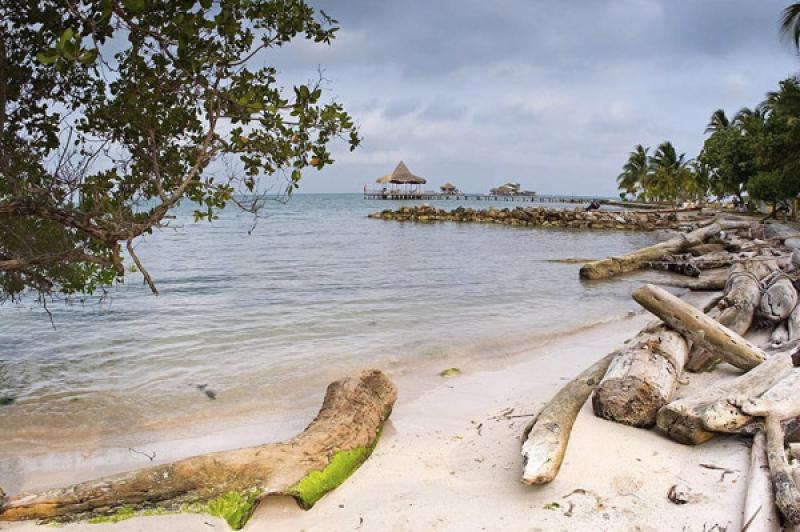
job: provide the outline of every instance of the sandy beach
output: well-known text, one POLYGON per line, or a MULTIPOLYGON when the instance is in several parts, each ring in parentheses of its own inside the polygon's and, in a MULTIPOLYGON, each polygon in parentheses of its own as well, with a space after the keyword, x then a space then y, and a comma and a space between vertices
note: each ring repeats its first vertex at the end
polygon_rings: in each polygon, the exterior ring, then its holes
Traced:
MULTIPOLYGON (((519 437, 530 417, 570 378, 632 336, 651 318, 643 313, 592 327, 549 341, 510 360, 477 362, 462 367, 462 375, 445 379, 435 376, 433 364, 393 376, 400 389, 398 402, 372 457, 343 484, 306 512, 288 498, 264 499, 244 530, 256 531, 439 530, 683 530, 691 531, 732 530, 740 526, 749 456, 748 441, 734 437, 719 438, 696 448, 679 445, 653 431, 625 427, 595 417, 587 403, 575 424, 561 475, 549 485, 531 488, 520 484, 521 461, 519 437), (671 503, 666 495, 674 485, 690 490, 690 502, 681 506, 671 503)), ((226 523, 208 516, 183 514, 154 517, 138 517, 112 525, 72 524, 63 527, 69 531, 111 529, 121 531, 226 529, 226 523)), ((679 395, 702 386, 708 377, 689 373, 679 395)), ((2 530, 38 530, 36 524, 0 524, 2 530)))

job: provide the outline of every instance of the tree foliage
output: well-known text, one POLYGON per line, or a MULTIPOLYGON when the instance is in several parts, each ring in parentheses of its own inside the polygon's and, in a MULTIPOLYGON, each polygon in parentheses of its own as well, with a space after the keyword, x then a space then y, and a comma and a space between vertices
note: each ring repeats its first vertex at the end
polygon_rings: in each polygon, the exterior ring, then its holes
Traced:
POLYGON ((261 204, 257 199, 276 175, 285 175, 287 192, 297 187, 305 168, 331 165, 330 142, 341 137, 354 150, 360 140, 352 119, 338 102, 323 102, 321 82, 298 86, 287 94, 279 85, 276 69, 265 64, 265 52, 299 38, 330 45, 337 32, 337 21, 297 0, 6 0, 0 4, 0 243, 0 299, 17 298, 28 288, 43 294, 90 291, 124 277, 123 244, 155 293, 155 285, 136 255, 133 244, 137 238, 164 224, 169 210, 185 199, 196 203, 195 219, 212 220, 229 201, 253 211, 261 204), (242 192, 256 201, 242 201, 242 192), (230 172, 221 172, 223 160, 230 172))

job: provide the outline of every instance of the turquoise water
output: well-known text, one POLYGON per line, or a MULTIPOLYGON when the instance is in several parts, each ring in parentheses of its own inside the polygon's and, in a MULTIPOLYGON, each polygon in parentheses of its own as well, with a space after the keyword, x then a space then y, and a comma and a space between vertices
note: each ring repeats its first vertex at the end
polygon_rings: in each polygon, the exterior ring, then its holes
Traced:
MULTIPOLYGON (((548 259, 607 256, 652 243, 654 235, 610 232, 585 232, 472 224, 410 224, 368 219, 367 214, 400 203, 363 200, 360 195, 298 195, 286 203, 271 204, 251 235, 252 216, 230 209, 213 223, 192 224, 191 209, 178 209, 173 227, 146 238, 137 249, 162 293, 154 298, 136 273, 110 290, 104 300, 51 304, 55 329, 44 312, 32 304, 0 308, 0 397, 14 398, 12 404, 0 407, 0 454, 22 446, 42 449, 92 437, 107 443, 127 441, 130 434, 190 427, 201 418, 229 424, 257 410, 291 418, 296 409, 318 395, 325 382, 357 368, 373 366, 401 369, 422 360, 441 359, 445 368, 467 357, 499 361, 546 336, 632 311, 629 281, 583 283, 578 280, 578 265, 543 262, 548 259)), ((448 209, 465 203, 439 202, 448 209)), ((487 201, 471 205, 485 209, 487 201)))

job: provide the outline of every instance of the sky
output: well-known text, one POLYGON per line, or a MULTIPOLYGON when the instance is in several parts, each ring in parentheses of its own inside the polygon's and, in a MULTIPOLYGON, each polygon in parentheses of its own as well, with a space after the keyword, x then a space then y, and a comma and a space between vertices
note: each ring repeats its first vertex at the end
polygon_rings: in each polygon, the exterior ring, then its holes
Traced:
POLYGON ((721 107, 731 114, 745 106, 754 106, 783 79, 800 71, 800 57, 778 33, 778 19, 790 0, 407 0, 401 1, 341 0, 315 3, 339 21, 341 29, 330 47, 299 41, 264 57, 277 67, 287 85, 312 79, 320 66, 329 82, 327 96, 344 104, 359 126, 364 141, 352 154, 343 143, 334 147, 334 166, 305 174, 299 192, 359 192, 403 160, 413 173, 428 179, 427 190, 449 181, 467 192, 483 192, 506 181, 520 182, 523 188, 541 193, 616 195, 615 179, 634 145, 654 146, 667 139, 688 156, 695 157, 703 144, 705 126, 712 112, 721 107))

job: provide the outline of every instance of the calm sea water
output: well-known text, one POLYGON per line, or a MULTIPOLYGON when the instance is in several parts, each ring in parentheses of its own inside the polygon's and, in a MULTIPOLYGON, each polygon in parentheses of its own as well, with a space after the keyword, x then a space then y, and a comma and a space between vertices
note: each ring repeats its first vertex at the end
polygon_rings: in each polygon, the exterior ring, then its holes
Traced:
MULTIPOLYGON (((583 232, 472 224, 411 224, 367 219, 368 212, 400 205, 396 202, 366 201, 359 195, 298 195, 286 204, 274 203, 251 235, 252 216, 230 209, 213 223, 192 224, 191 209, 178 209, 175 230, 164 230, 140 243, 138 250, 162 292, 153 298, 137 273, 110 290, 106 300, 78 304, 51 303, 55 329, 44 312, 32 303, 0 308, 0 397, 14 398, 12 404, 0 407, 0 454, 23 448, 50 449, 68 442, 121 444, 142 431, 186 430, 204 418, 222 426, 257 410, 291 418, 295 409, 308 406, 327 381, 350 370, 372 366, 399 368, 426 360, 441 360, 444 368, 468 357, 497 362, 544 337, 633 310, 628 281, 581 283, 577 277, 578 265, 550 263, 546 259, 607 256, 652 243, 654 235, 616 232, 583 232)), ((458 202, 440 203, 441 207, 454 208, 458 202)))

